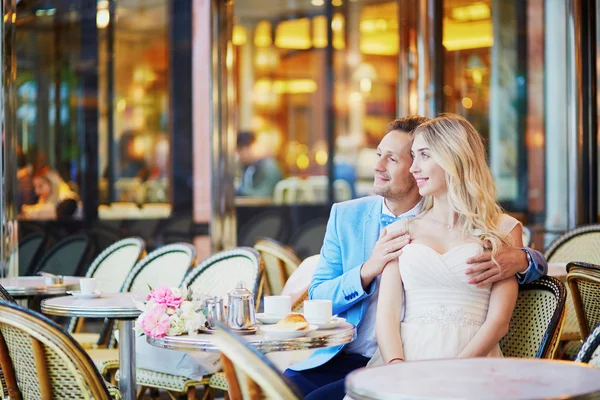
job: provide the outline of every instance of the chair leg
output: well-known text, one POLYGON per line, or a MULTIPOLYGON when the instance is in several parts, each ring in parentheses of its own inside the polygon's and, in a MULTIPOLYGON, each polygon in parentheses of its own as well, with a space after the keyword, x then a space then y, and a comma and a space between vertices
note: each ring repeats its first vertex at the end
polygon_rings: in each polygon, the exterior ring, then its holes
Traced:
POLYGON ((194 400, 196 397, 196 388, 194 387, 189 387, 187 391, 187 399, 190 400, 194 400))
POLYGON ((136 398, 136 400, 142 400, 145 393, 148 388, 144 386, 140 386, 140 390, 139 388, 136 398))

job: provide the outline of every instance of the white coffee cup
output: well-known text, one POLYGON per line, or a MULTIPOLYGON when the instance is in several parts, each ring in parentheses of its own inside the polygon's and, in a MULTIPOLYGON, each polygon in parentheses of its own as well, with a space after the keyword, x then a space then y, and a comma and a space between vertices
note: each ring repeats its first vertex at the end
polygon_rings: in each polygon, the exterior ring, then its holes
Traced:
POLYGON ((265 314, 283 318, 288 315, 291 311, 291 296, 264 296, 264 310, 265 314))
POLYGON ((310 323, 326 323, 330 321, 332 317, 332 300, 306 300, 303 305, 304 307, 304 316, 306 320, 310 323))
POLYGON ((96 292, 99 286, 99 283, 97 279, 93 278, 83 278, 79 280, 80 288, 81 293, 87 295, 92 294, 96 292))

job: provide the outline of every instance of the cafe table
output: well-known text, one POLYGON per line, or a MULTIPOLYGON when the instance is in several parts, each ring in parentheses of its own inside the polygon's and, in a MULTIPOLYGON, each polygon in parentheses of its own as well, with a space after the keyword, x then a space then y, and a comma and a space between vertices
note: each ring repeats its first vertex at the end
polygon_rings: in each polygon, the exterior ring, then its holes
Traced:
MULTIPOLYGON (((255 334, 242 336, 247 342, 263 353, 314 349, 328 347, 332 347, 349 343, 354 339, 355 329, 354 325, 346 322, 335 328, 324 330, 316 330, 309 333, 305 337, 283 339, 285 338, 274 338, 269 336, 259 328, 255 334)), ((200 333, 197 335, 168 336, 160 338, 155 338, 147 337, 147 342, 152 345, 161 348, 188 351, 218 352, 219 350, 214 342, 213 337, 210 333, 200 333)))
POLYGON ((50 284, 46 284, 43 276, 20 276, 0 279, 0 285, 14 298, 22 305, 32 309, 37 309, 37 306, 31 302, 37 296, 54 296, 63 295, 70 290, 78 290, 80 277, 73 277, 67 276, 63 278, 63 283, 50 284))
POLYGON ((355 400, 422 399, 478 399, 482 400, 511 399, 565 399, 572 398, 583 399, 600 398, 600 369, 584 364, 565 361, 517 358, 473 358, 469 359, 450 359, 400 362, 357 370, 348 375, 345 381, 346 393, 355 400))
POLYGON ((134 321, 141 313, 136 304, 136 300, 142 300, 146 297, 131 293, 108 293, 96 298, 86 298, 67 296, 53 298, 42 301, 41 308, 42 312, 48 314, 67 317, 107 318, 119 320, 119 354, 120 374, 119 388, 125 400, 134 400, 136 396, 135 359, 135 348, 134 321))

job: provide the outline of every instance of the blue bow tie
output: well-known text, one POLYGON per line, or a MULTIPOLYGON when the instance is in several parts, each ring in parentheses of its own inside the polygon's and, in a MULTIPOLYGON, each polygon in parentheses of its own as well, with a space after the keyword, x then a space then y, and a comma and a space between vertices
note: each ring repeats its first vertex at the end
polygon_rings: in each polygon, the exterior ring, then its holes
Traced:
POLYGON ((380 221, 382 227, 385 227, 396 221, 408 218, 412 218, 416 216, 414 215, 408 215, 397 217, 392 216, 385 214, 381 214, 380 221))

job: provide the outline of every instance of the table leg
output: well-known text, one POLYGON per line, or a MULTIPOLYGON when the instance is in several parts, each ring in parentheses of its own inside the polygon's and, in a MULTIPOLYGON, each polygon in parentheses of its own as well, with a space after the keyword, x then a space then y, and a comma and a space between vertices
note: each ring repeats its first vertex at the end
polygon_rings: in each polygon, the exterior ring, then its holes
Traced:
POLYGON ((121 320, 119 330, 119 353, 120 375, 119 388, 124 400, 136 400, 135 349, 135 340, 133 328, 134 324, 134 320, 121 320))

